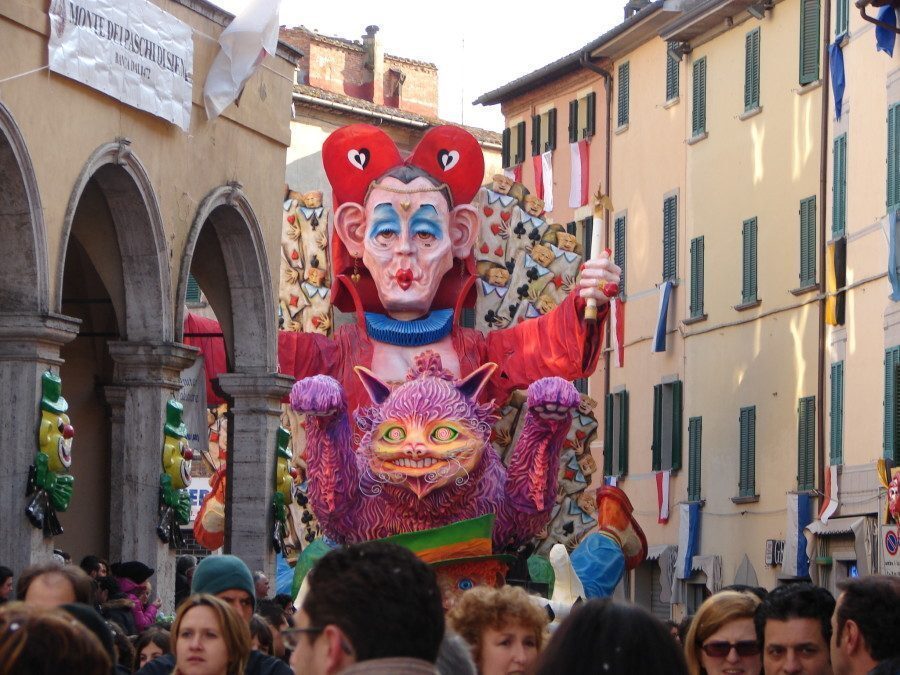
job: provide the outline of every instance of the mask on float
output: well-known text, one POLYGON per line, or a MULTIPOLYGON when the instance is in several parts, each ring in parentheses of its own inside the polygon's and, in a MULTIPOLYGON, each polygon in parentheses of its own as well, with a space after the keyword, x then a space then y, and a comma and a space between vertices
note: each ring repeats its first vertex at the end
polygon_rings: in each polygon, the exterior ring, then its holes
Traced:
POLYGON ((47 456, 49 469, 55 473, 62 473, 68 470, 72 462, 72 444, 74 436, 74 429, 67 414, 68 404, 61 394, 61 378, 48 371, 42 377, 41 421, 39 432, 39 447, 41 452, 47 456))
POLYGON ((187 430, 182 420, 183 416, 183 404, 171 399, 167 404, 164 432, 165 437, 162 455, 162 466, 164 473, 171 478, 171 485, 173 489, 178 490, 188 487, 191 482, 191 461, 193 457, 193 453, 186 440, 187 430))

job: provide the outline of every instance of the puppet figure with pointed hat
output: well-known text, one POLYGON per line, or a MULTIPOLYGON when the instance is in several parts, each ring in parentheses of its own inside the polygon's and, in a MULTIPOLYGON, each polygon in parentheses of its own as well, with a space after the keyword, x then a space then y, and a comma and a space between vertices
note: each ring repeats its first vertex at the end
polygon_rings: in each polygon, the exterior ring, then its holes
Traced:
POLYGON ((42 377, 41 419, 38 431, 38 441, 39 451, 30 470, 27 492, 29 499, 25 512, 33 525, 44 530, 47 537, 63 533, 55 512, 68 510, 72 494, 74 477, 68 474, 72 461, 72 441, 74 437, 74 430, 68 415, 68 404, 61 394, 61 378, 48 370, 42 377))
POLYGON ((157 534, 163 542, 173 541, 177 546, 181 538, 180 525, 187 525, 190 518, 190 498, 186 490, 191 481, 191 463, 193 452, 186 441, 187 429, 182 420, 183 414, 183 405, 174 399, 168 401, 166 408, 166 419, 164 427, 164 443, 162 451, 162 473, 160 479, 160 521, 157 528, 157 534))

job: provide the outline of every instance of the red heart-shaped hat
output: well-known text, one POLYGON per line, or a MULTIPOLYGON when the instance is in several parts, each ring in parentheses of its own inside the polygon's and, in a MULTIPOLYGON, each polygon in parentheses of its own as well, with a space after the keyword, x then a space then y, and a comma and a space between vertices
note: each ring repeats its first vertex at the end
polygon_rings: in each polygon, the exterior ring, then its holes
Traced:
MULTIPOLYGON (((355 124, 338 129, 327 138, 322 149, 324 169, 333 190, 335 208, 345 202, 362 203, 371 184, 391 169, 404 163, 394 142, 383 130, 371 125, 355 124)), ((470 202, 480 186, 484 172, 484 158, 477 140, 467 131, 458 127, 445 125, 432 128, 423 137, 405 163, 420 168, 449 187, 454 206, 470 202)))
POLYGON ((382 130, 372 125, 354 124, 337 129, 326 139, 322 147, 322 154, 325 171, 333 191, 335 208, 345 202, 362 203, 370 184, 393 167, 402 164, 402 159, 398 150, 392 139, 382 130))

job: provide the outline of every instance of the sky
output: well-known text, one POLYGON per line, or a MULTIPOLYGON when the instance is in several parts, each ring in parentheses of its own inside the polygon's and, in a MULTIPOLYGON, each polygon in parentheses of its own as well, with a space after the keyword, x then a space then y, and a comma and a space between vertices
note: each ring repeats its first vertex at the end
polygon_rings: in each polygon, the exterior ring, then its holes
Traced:
MULTIPOLYGON (((380 26, 379 36, 387 54, 434 63, 438 67, 439 89, 439 114, 444 120, 499 131, 504 127, 500 106, 474 106, 470 103, 481 95, 574 51, 623 20, 625 0, 560 0, 538 3, 531 0, 493 4, 468 0, 418 4, 407 1, 320 0, 316 2, 281 0, 280 23, 289 26, 303 25, 327 35, 359 41, 368 25, 380 26)), ((216 4, 236 14, 249 0, 213 0, 216 4)))

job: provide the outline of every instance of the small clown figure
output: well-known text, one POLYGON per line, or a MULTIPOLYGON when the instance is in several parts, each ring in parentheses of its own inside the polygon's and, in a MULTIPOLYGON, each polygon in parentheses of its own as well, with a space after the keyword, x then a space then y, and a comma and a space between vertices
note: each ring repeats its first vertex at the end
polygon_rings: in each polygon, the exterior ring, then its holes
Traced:
POLYGON ((273 497, 273 513, 274 519, 273 546, 277 552, 284 553, 285 547, 284 540, 288 532, 287 517, 287 508, 293 502, 294 486, 294 479, 298 474, 297 469, 291 466, 292 454, 289 448, 291 436, 290 432, 284 427, 278 427, 276 438, 276 454, 275 491, 273 497))
POLYGON ((551 249, 547 246, 543 244, 535 244, 532 249, 531 254, 531 258, 540 265, 545 268, 548 268, 553 262, 555 258, 551 249))
POLYGON ((302 196, 303 205, 307 208, 318 208, 322 206, 322 201, 323 195, 322 191, 316 190, 305 192, 302 196))
POLYGON ((495 174, 492 178, 492 190, 498 194, 507 195, 509 194, 514 182, 512 179, 503 174, 495 174))
POLYGON ((576 236, 564 231, 560 231, 556 233, 557 241, 557 246, 562 250, 568 252, 576 253, 578 246, 578 240, 576 236))
POLYGON ((39 450, 30 469, 26 494, 29 498, 26 508, 26 514, 33 526, 44 531, 45 536, 54 536, 62 534, 63 530, 56 515, 56 511, 65 512, 71 501, 74 477, 67 474, 72 462, 71 451, 74 429, 67 414, 68 404, 61 394, 61 379, 48 370, 42 377, 41 420, 38 432, 38 442, 39 450))
POLYGON ((166 413, 166 423, 164 429, 165 438, 162 456, 162 467, 164 472, 171 477, 172 488, 178 490, 188 487, 191 482, 191 461, 193 457, 193 452, 185 439, 188 431, 182 421, 183 411, 183 404, 171 399, 167 404, 166 413))
POLYGON ((540 217, 544 211, 545 201, 533 195, 527 195, 524 199, 524 209, 530 216, 540 217))

